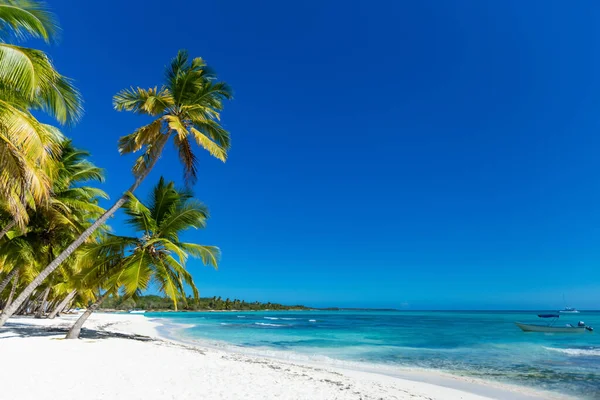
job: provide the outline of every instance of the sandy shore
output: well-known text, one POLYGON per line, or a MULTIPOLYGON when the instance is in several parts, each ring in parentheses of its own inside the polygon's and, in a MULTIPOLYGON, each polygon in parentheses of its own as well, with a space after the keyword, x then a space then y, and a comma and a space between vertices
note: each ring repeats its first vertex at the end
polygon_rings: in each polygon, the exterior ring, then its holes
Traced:
POLYGON ((58 330, 68 328, 75 321, 75 316, 66 316, 52 320, 37 320, 30 318, 13 318, 4 328, 0 328, 0 375, 4 384, 2 398, 19 400, 34 399, 90 400, 103 399, 153 400, 158 399, 251 399, 341 399, 479 400, 490 399, 548 399, 547 395, 539 396, 512 388, 489 385, 458 378, 419 374, 407 375, 402 378, 367 372, 312 365, 305 365, 183 344, 160 337, 157 324, 142 315, 122 314, 94 314, 86 324, 85 338, 78 340, 62 340, 64 333, 58 330))

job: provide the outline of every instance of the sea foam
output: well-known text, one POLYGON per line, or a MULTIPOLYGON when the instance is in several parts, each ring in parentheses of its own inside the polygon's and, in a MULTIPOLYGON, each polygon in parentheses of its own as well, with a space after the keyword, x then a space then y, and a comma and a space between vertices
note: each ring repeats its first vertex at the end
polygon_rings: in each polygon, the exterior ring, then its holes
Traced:
POLYGON ((585 349, 569 348, 565 349, 548 347, 544 347, 545 349, 558 352, 572 356, 589 356, 600 357, 600 348, 585 349))
POLYGON ((288 325, 277 324, 265 323, 260 322, 256 322, 255 325, 264 326, 280 327, 284 327, 288 325))

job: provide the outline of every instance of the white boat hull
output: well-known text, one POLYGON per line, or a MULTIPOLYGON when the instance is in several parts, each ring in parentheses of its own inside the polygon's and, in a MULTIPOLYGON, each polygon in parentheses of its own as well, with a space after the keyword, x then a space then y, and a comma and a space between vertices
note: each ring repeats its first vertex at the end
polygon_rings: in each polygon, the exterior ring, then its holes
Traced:
POLYGON ((572 311, 568 310, 562 310, 558 312, 563 313, 572 313, 570 314, 580 313, 580 312, 576 310, 572 311))
POLYGON ((536 325, 534 324, 526 324, 515 322, 518 327, 525 332, 533 332, 556 333, 584 333, 587 331, 585 326, 580 327, 576 326, 575 327, 559 326, 536 325))

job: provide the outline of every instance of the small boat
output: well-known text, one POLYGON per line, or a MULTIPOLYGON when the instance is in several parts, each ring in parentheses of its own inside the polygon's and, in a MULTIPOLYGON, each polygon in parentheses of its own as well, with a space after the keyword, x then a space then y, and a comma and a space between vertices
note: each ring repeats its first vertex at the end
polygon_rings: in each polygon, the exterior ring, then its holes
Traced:
POLYGON ((143 310, 129 310, 128 312, 132 314, 143 314, 147 311, 143 310))
POLYGON ((559 311, 561 313, 579 313, 581 312, 576 309, 571 307, 565 307, 564 309, 559 311))
POLYGON ((569 324, 563 326, 554 324, 560 316, 559 314, 538 314, 538 318, 553 318, 548 324, 527 324, 519 322, 514 322, 522 331, 527 332, 561 333, 584 333, 588 331, 592 333, 593 328, 589 326, 586 326, 584 322, 580 321, 576 326, 569 324))
POLYGON ((565 305, 564 309, 559 311, 561 313, 578 313, 580 312, 576 309, 572 307, 567 306, 566 300, 564 294, 563 295, 563 300, 565 304, 565 305))

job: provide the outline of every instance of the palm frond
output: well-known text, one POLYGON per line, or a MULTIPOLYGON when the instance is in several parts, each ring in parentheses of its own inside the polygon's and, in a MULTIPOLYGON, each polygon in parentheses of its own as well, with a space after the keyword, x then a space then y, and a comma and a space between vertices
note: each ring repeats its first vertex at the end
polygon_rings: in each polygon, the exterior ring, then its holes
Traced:
POLYGON ((172 240, 178 241, 178 232, 191 228, 199 229, 205 227, 209 214, 207 207, 198 201, 191 199, 171 210, 160 223, 158 227, 158 232, 163 236, 172 240))
MULTIPOLYGON (((164 260, 165 264, 168 264, 172 270, 176 272, 178 277, 184 281, 192 290, 193 294, 195 298, 199 298, 199 291, 195 284, 192 276, 181 263, 178 263, 173 257, 167 256, 164 260)), ((181 292, 184 293, 184 291, 181 292)))
POLYGON ((150 239, 147 243, 147 245, 151 245, 160 248, 164 248, 168 253, 166 254, 175 254, 183 265, 185 265, 187 259, 187 255, 184 249, 178 246, 178 244, 174 243, 168 239, 161 237, 150 239))
POLYGON ((145 150, 143 154, 137 159, 132 170, 135 176, 140 176, 145 173, 153 162, 160 157, 165 142, 169 136, 167 135, 159 135, 156 141, 152 143, 145 146, 145 150))
MULTIPOLYGON (((151 212, 151 216, 157 225, 160 224, 164 217, 172 208, 172 207, 180 202, 182 198, 182 194, 175 189, 173 182, 166 183, 163 177, 160 177, 159 182, 154 187, 149 196, 148 207, 151 212)), ((185 199, 189 198, 189 194, 185 194, 185 199)))
POLYGON ((193 257, 201 259, 204 265, 214 267, 216 270, 218 267, 218 262, 221 255, 220 249, 215 246, 210 246, 202 245, 191 243, 179 243, 179 246, 183 249, 193 257))
POLYGON ((4 87, 20 94, 27 101, 31 107, 42 109, 62 123, 75 123, 82 115, 81 96, 69 80, 57 72, 46 54, 39 50, 31 49, 0 42, 0 81, 4 87))
POLYGON ((40 1, 22 0, 4 0, 0 6, 0 31, 2 34, 0 37, 6 41, 11 38, 11 35, 19 39, 24 39, 28 37, 39 38, 49 42, 56 37, 59 31, 59 26, 54 16, 48 9, 44 3, 40 1))
POLYGON ((190 129, 198 145, 206 150, 213 156, 226 163, 227 158, 227 154, 226 150, 213 141, 208 137, 201 132, 194 128, 190 129))
POLYGON ((184 170, 184 181, 188 184, 194 184, 197 180, 197 169, 198 171, 197 163, 198 165, 197 158, 194 154, 190 142, 186 136, 176 135, 174 138, 174 142, 179 154, 179 158, 183 166, 184 170))
POLYGON ((226 151, 230 149, 231 145, 230 133, 219 125, 215 120, 207 119, 202 121, 197 119, 193 121, 196 129, 203 133, 210 138, 219 145, 219 147, 226 151))
MULTIPOLYGON (((206 80, 203 84, 195 94, 195 95, 189 104, 197 106, 201 105, 204 108, 212 111, 213 112, 218 112, 223 110, 223 100, 229 100, 233 99, 233 91, 227 83, 223 82, 212 82, 212 80, 206 80)), ((218 120, 218 114, 216 114, 217 118, 218 120)))
POLYGON ((186 293, 181 280, 181 279, 173 269, 172 266, 167 264, 164 259, 154 263, 155 268, 154 269, 153 279, 156 283, 160 292, 164 293, 167 297, 171 299, 174 305, 174 309, 177 310, 178 303, 177 300, 181 293, 186 293))
POLYGON ((157 87, 147 89, 133 88, 122 90, 113 97, 113 106, 118 111, 131 111, 136 113, 145 114, 156 116, 164 112, 169 107, 173 106, 173 97, 167 88, 163 87, 159 89, 157 87))
POLYGON ((161 133, 162 119, 157 119, 149 124, 137 129, 136 131, 131 134, 124 136, 120 138, 118 147, 121 154, 126 154, 136 152, 140 150, 145 146, 151 145, 153 142, 157 141, 161 133))
POLYGON ((67 198, 83 200, 88 201, 88 202, 95 198, 109 199, 109 195, 101 189, 93 187, 85 186, 79 187, 73 187, 60 192, 60 198, 67 198))
POLYGON ((61 123, 71 125, 79 122, 83 114, 83 99, 80 92, 73 84, 72 80, 57 73, 54 79, 48 87, 41 90, 37 99, 37 107, 54 117, 61 123))
POLYGON ((156 230, 157 228, 151 215, 151 211, 140 201, 132 194, 128 193, 128 200, 124 206, 125 213, 130 217, 127 221, 127 223, 135 228, 135 229, 140 230, 148 234, 156 230))
POLYGON ((123 292, 125 296, 133 296, 138 291, 146 289, 152 277, 152 270, 150 267, 152 264, 152 258, 145 252, 139 252, 127 257, 123 261, 124 266, 122 271, 117 278, 118 286, 123 286, 123 292))

